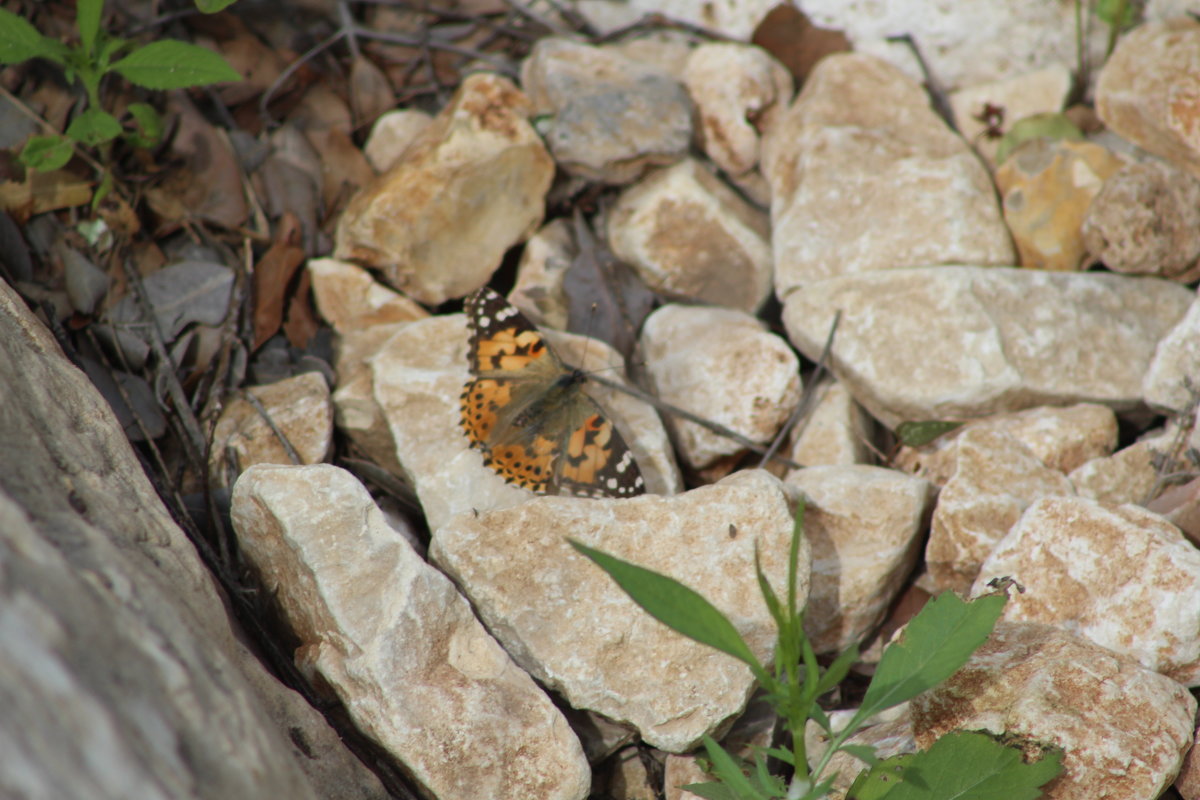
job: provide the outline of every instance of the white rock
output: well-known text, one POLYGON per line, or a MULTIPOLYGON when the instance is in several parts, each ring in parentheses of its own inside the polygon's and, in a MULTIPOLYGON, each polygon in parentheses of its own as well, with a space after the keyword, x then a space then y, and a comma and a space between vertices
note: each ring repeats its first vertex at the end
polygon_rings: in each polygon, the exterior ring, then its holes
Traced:
POLYGON ((610 245, 615 255, 635 268, 648 286, 670 297, 696 300, 754 313, 768 297, 772 284, 772 259, 767 216, 744 201, 696 161, 690 159, 653 173, 623 192, 608 215, 607 232, 610 245))
MULTIPOLYGON (((644 322, 639 347, 644 360, 645 373, 653 393, 663 400, 733 430, 758 443, 766 444, 785 422, 800 399, 799 359, 783 339, 767 331, 762 323, 746 313, 725 309, 667 304, 654 312, 644 322)), ((689 421, 673 419, 680 456, 693 467, 703 468, 723 457, 744 451, 742 445, 689 421)))
POLYGON ((1074 489, 1062 472, 1048 467, 1013 436, 995 427, 971 429, 957 438, 956 469, 939 494, 925 551, 926 566, 936 594, 949 589, 965 595, 975 579, 983 562, 1031 503, 1044 496, 1074 495, 1074 489))
POLYGON ((364 154, 375 172, 384 172, 391 168, 416 138, 432 121, 432 117, 425 112, 415 109, 399 109, 384 113, 376 119, 363 149, 364 154))
POLYGON ((742 175, 758 165, 760 132, 771 125, 773 118, 780 116, 790 103, 794 90, 791 74, 766 51, 754 46, 731 43, 707 43, 692 51, 684 71, 684 82, 696 107, 700 124, 698 132, 705 152, 718 167, 732 175, 742 175))
POLYGON ((995 155, 1001 139, 1017 121, 1034 114, 1058 112, 1063 109, 1072 81, 1070 69, 1065 64, 1057 63, 1023 74, 1000 80, 965 87, 950 93, 949 98, 959 132, 985 159, 991 167, 995 168, 995 155), (1002 110, 1002 120, 993 128, 989 128, 984 113, 988 106, 1002 110))
POLYGON ((814 391, 814 400, 811 413, 797 427, 791 450, 791 460, 807 467, 823 465, 847 466, 868 461, 867 444, 870 440, 872 421, 841 383, 831 378, 821 382, 814 391))
POLYGON ((571 4, 600 31, 607 33, 634 23, 651 14, 660 14, 668 18, 690 23, 736 40, 749 40, 755 29, 776 4, 774 0, 660 0, 575 0, 571 4))
POLYGON ((860 403, 889 427, 906 420, 955 419, 1049 404, 1060 405, 1084 401, 1101 402, 1118 409, 1134 407, 1141 399, 1143 376, 1158 340, 1184 315, 1193 293, 1171 282, 1096 273, 1051 273, 1014 269, 966 267, 929 267, 849 275, 813 283, 787 297, 783 317, 792 342, 811 360, 820 356, 836 309, 843 311, 833 348, 833 370, 860 403))
POLYGON ((799 286, 819 279, 871 270, 953 263, 986 265, 1015 263, 1015 254, 987 171, 967 145, 934 114, 923 89, 890 64, 865 55, 840 52, 820 60, 789 110, 764 136, 762 170, 771 186, 776 295, 784 299, 799 286))
POLYGON ((1173 526, 1155 514, 1133 505, 1112 506, 1081 498, 1054 497, 1035 501, 983 564, 973 592, 983 592, 991 579, 1009 575, 1027 589, 1010 597, 1004 613, 1006 620, 1052 624, 1075 631, 1100 645, 1135 658, 1145 666, 1189 686, 1200 685, 1200 608, 1193 600, 1200 588, 1200 552, 1173 526))
POLYGON ((1157 408, 1180 412, 1192 407, 1200 390, 1200 298, 1193 302, 1184 316, 1176 325, 1159 343, 1143 380, 1143 392, 1146 403, 1157 408), (1192 381, 1192 389, 1188 388, 1186 380, 1192 381))
POLYGON ((541 797, 580 800, 588 795, 591 774, 577 738, 550 700, 483 629, 468 604, 444 575, 426 564, 388 524, 364 487, 350 474, 333 466, 309 467, 262 466, 246 471, 233 490, 232 517, 239 541, 301 643, 296 656, 304 668, 316 671, 334 689, 358 727, 397 758, 426 793, 441 798, 541 797))
POLYGON ((883 468, 857 465, 853 466, 811 467, 789 475, 786 485, 800 489, 811 501, 804 516, 805 534, 812 549, 812 583, 804 626, 817 653, 836 653, 857 642, 879 622, 908 577, 920 553, 920 539, 934 492, 928 481, 883 468))
POLYGON ((351 200, 338 223, 335 256, 381 270, 389 284, 421 302, 433 305, 464 295, 484 284, 512 245, 524 240, 540 225, 555 166, 541 139, 526 119, 531 111, 529 100, 510 81, 490 73, 469 74, 447 106, 404 152, 402 159, 351 200))
MULTIPOLYGON (((542 684, 559 693, 575 708, 586 708, 635 727, 645 742, 670 752, 686 752, 743 708, 754 683, 747 667, 731 657, 701 645, 661 625, 633 603, 602 570, 567 544, 568 537, 617 557, 670 576, 691 586, 727 615, 759 659, 771 659, 776 631, 763 603, 755 577, 755 546, 777 595, 784 585, 793 523, 782 485, 762 470, 742 471, 718 483, 672 497, 644 496, 621 500, 542 497, 508 509, 458 515, 434 531, 430 557, 462 587, 482 620, 516 660, 542 684)), ((802 548, 798 597, 808 596, 808 546, 802 548)))
MULTIPOLYGON (((456 313, 407 324, 394 333, 366 362, 367 368, 353 373, 351 379, 340 384, 333 396, 337 424, 371 460, 402 477, 415 488, 430 528, 437 528, 456 513, 520 504, 533 496, 529 491, 508 484, 484 463, 478 450, 472 449, 461 428, 460 394, 469 377, 466 352, 468 335, 465 317, 456 313)), ((639 464, 649 492, 676 492, 682 486, 667 437, 656 411, 638 399, 598 385, 588 389, 616 423, 639 464)), ((606 375, 619 375, 624 370, 617 355, 601 342, 546 330, 551 345, 566 362, 590 370, 605 370, 606 375)))

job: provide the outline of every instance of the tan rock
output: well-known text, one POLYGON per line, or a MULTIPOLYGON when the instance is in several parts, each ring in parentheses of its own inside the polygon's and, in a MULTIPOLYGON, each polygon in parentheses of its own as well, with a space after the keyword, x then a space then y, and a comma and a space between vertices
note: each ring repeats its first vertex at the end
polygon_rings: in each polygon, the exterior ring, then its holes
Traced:
POLYGON ((1100 645, 1131 656, 1147 667, 1191 687, 1200 684, 1200 610, 1192 600, 1200 587, 1200 552, 1163 518, 1134 505, 1113 506, 1082 498, 1042 498, 1029 507, 1006 537, 998 543, 982 567, 973 591, 982 593, 992 578, 1010 576, 1027 589, 1011 597, 1003 615, 1011 621, 1044 623, 1070 629, 1100 645))
MULTIPOLYGON (((1194 800, 1200 796, 1200 752, 1193 746, 1188 752, 1175 782, 1174 787, 1185 800, 1194 800)), ((1193 740, 1200 739, 1200 735, 1194 735, 1193 740)))
POLYGON ((670 297, 695 300, 754 313, 766 299, 772 287, 772 260, 767 217, 747 203, 694 160, 690 159, 653 173, 623 192, 608 216, 607 233, 610 246, 617 257, 634 267, 648 286, 670 297))
POLYGON ((1017 412, 998 414, 971 421, 926 445, 919 447, 902 447, 893 462, 896 467, 929 480, 939 487, 944 486, 956 469, 957 439, 969 431, 978 430, 994 431, 1010 435, 1048 467, 1066 474, 1092 459, 1110 456, 1118 443, 1118 425, 1116 415, 1108 407, 1090 403, 1081 403, 1065 407, 1039 407, 1017 412))
POLYGON ((938 264, 1013 264, 1016 258, 988 174, 971 149, 930 110, 924 89, 889 64, 866 55, 847 53, 828 56, 817 64, 791 109, 764 134, 762 170, 771 186, 776 293, 782 300, 801 285, 824 278, 875 270, 938 264))
POLYGON ((542 131, 558 165, 570 173, 588 180, 621 185, 635 180, 650 167, 673 163, 686 155, 692 137, 691 104, 681 83, 669 74, 606 49, 594 47, 564 38, 540 38, 521 67, 521 83, 532 101, 535 114, 544 118, 542 131))
POLYGON ((570 222, 560 217, 545 225, 525 243, 518 266, 516 282, 507 299, 536 324, 562 330, 568 326, 568 303, 564 288, 565 273, 571 267, 578 250, 570 222))
POLYGON ((964 267, 931 267, 849 275, 813 283, 787 297, 783 315, 792 343, 811 360, 819 357, 837 309, 843 312, 833 349, 833 372, 875 417, 891 427, 905 420, 958 419, 1049 404, 1058 405, 1084 401, 1101 402, 1121 410, 1140 402, 1142 378, 1158 340, 1183 316, 1193 294, 1171 282, 1096 273, 1074 274, 1015 269, 964 267))
POLYGON ((364 487, 350 474, 333 466, 302 467, 257 467, 244 474, 233 491, 232 517, 239 541, 301 643, 296 658, 304 669, 318 673, 332 687, 358 727, 405 765, 406 770, 429 796, 471 798, 538 797, 580 800, 588 795, 590 771, 578 741, 551 701, 484 630, 468 604, 445 576, 425 563, 388 525, 364 487))
POLYGON ((1182 17, 1144 24, 1120 37, 1116 47, 1100 72, 1096 88, 1096 110, 1102 120, 1124 138, 1200 178, 1200 23, 1189 17, 1182 17))
POLYGON ((642 760, 641 749, 636 744, 623 749, 607 762, 608 779, 607 796, 615 800, 657 800, 658 788, 642 760))
POLYGON ((363 149, 366 158, 376 172, 384 172, 391 168, 421 132, 425 130, 432 121, 432 116, 417 109, 397 109, 382 114, 375 121, 363 149))
MULTIPOLYGON (((754 685, 749 669, 731 657, 701 645, 661 625, 632 602, 604 572, 569 546, 567 538, 683 581, 725 612, 759 659, 771 658, 776 628, 764 607, 755 576, 755 550, 777 595, 785 584, 793 522, 782 484, 762 470, 746 470, 714 484, 671 497, 648 495, 622 500, 543 497, 506 509, 457 515, 434 532, 429 556, 465 591, 482 620, 513 657, 543 685, 562 695, 574 708, 592 710, 636 728, 645 742, 669 752, 686 752, 742 710, 754 685)), ((808 596, 808 545, 802 549, 798 597, 808 596)))
POLYGON ((338 224, 335 256, 379 269, 392 286, 431 306, 464 295, 485 283, 509 247, 523 240, 541 224, 545 196, 554 174, 554 163, 526 117, 532 112, 528 100, 509 80, 487 73, 476 73, 467 77, 448 105, 405 151, 400 161, 352 199, 338 224))
MULTIPOLYGON (((766 445, 787 419, 800 399, 799 359, 783 339, 767 331, 762 323, 748 314, 728 309, 675 305, 660 306, 643 324, 639 347, 644 360, 645 375, 654 394, 663 400, 733 430, 758 443, 766 445)), ((720 458, 742 452, 745 446, 681 418, 673 421, 680 456, 694 468, 705 468, 720 458)))
POLYGON ((1194 301, 1183 318, 1178 323, 1159 343, 1143 382, 1143 392, 1146 403, 1157 408, 1181 413, 1195 405, 1200 387, 1200 299, 1194 301))
POLYGON ((1061 111, 1069 93, 1072 81, 1070 69, 1065 64, 1054 64, 1024 74, 959 89, 950 93, 949 98, 957 127, 961 134, 983 157, 990 167, 994 168, 996 152, 1003 135, 1008 132, 1016 121, 1035 114, 1061 111), (1001 116, 998 124, 990 126, 986 111, 999 108, 1001 116))
MULTIPOLYGON (((247 391, 257 399, 273 423, 285 437, 303 464, 318 464, 326 459, 332 446, 333 430, 333 411, 328 384, 320 373, 308 372, 267 385, 250 387, 247 391)), ((213 431, 209 470, 212 486, 230 487, 238 474, 254 464, 294 464, 290 454, 268 423, 248 400, 236 395, 225 405, 213 431), (231 463, 228 456, 232 449, 237 461, 231 463)))
POLYGON ((1133 659, 1114 653, 1069 632, 1044 625, 1001 621, 989 639, 951 679, 910 702, 914 735, 920 748, 928 748, 936 739, 954 730, 982 730, 1028 742, 1034 747, 1041 743, 1062 747, 1064 771, 1042 794, 1049 800, 1094 800, 1098 798, 1158 797, 1172 781, 1191 742, 1196 701, 1182 686, 1137 664, 1133 659))
POLYGON ((996 171, 995 178, 1002 197, 1004 215, 1016 243, 1022 267, 1062 271, 1080 270, 1085 267, 1087 251, 1082 232, 1083 221, 1092 202, 1099 192, 1105 180, 1118 171, 1124 163, 1120 158, 1099 145, 1081 141, 1034 139, 1018 147, 996 171))
POLYGON ((994 427, 971 429, 957 439, 955 471, 939 494, 925 551, 926 565, 935 594, 947 590, 967 594, 983 562, 1031 503, 1044 496, 1074 495, 1074 489, 1063 473, 1048 467, 1012 435, 994 427))
POLYGON ((428 312, 410 299, 387 288, 373 279, 369 272, 355 265, 329 258, 311 259, 306 268, 312 279, 313 294, 320 314, 339 334, 383 324, 411 321, 428 317, 428 312))
POLYGON ((1200 547, 1200 478, 1196 478, 1183 484, 1170 486, 1159 495, 1146 504, 1147 509, 1163 516, 1165 520, 1176 526, 1194 544, 1200 547))
POLYGON ((1080 496, 1111 504, 1131 503, 1140 505, 1149 499, 1157 484, 1162 465, 1157 463, 1171 450, 1176 431, 1172 429, 1155 434, 1151 434, 1109 456, 1092 459, 1070 472, 1068 476, 1080 496))
POLYGON ((814 391, 814 398, 811 414, 797 426, 791 450, 791 460, 805 466, 845 466, 864 463, 869 459, 867 444, 870 440, 872 421, 849 393, 843 384, 833 379, 822 381, 814 391))
MULTIPOLYGON (((414 487, 430 527, 435 529, 456 513, 515 505, 533 497, 529 491, 510 484, 484 464, 480 452, 472 448, 461 428, 460 394, 469 377, 466 353, 468 333, 465 317, 455 314, 410 323, 395 331, 366 362, 367 369, 352 373, 350 380, 338 386, 333 396, 337 424, 364 454, 414 487)), ((682 486, 663 424, 652 407, 625 394, 596 385, 588 389, 615 422, 638 462, 650 492, 673 493, 682 486)), ((566 362, 611 376, 623 373, 623 366, 615 352, 599 341, 546 330, 551 345, 566 362)))
POLYGON ((843 467, 809 467, 788 477, 787 485, 798 489, 811 500, 804 513, 805 533, 813 552, 812 584, 804 627, 818 653, 838 653, 861 638, 879 622, 912 570, 920 551, 920 539, 932 500, 932 486, 926 481, 884 468, 858 465, 843 467))
POLYGON ((694 755, 676 755, 672 754, 667 756, 664 767, 663 791, 664 800, 699 800, 700 796, 681 788, 690 784, 711 782, 716 779, 702 769, 694 755))
POLYGON ((788 107, 794 91, 792 77, 785 67, 764 50, 751 45, 723 42, 702 44, 690 53, 684 73, 684 82, 696 107, 699 118, 699 137, 705 153, 719 168, 733 175, 742 175, 758 165, 760 131, 764 130, 788 107))

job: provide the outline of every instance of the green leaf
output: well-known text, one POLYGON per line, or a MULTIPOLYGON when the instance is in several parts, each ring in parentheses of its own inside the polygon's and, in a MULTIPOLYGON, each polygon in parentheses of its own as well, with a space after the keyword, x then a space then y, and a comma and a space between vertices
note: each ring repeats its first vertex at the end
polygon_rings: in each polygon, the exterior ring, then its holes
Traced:
POLYGON ((738 800, 738 796, 734 792, 719 781, 702 783, 688 784, 679 787, 706 800, 738 800))
POLYGON ((216 13, 233 4, 236 0, 195 0, 195 4, 198 10, 206 14, 216 13))
POLYGON ((930 420, 931 421, 902 422, 895 431, 898 440, 903 444, 912 447, 920 447, 949 432, 961 427, 962 422, 930 420))
POLYGON ((100 72, 108 72, 110 61, 123 49, 131 44, 129 40, 119 37, 105 37, 95 59, 100 72))
POLYGON ((859 655, 859 649, 857 644, 852 644, 849 648, 838 656, 828 667, 823 674, 818 684, 816 692, 817 698, 825 694, 841 683, 848 673, 852 665, 857 662, 859 655))
POLYGON ((137 125, 137 133, 128 135, 128 139, 137 147, 152 147, 159 143, 163 134, 164 127, 162 118, 153 107, 145 103, 133 103, 127 109, 137 125))
POLYGON ((28 140, 20 155, 19 160, 24 166, 40 171, 52 171, 63 167, 72 157, 74 149, 71 141, 64 137, 58 136, 35 136, 28 140))
POLYGON ((1028 141, 1040 138, 1046 138, 1054 140, 1084 140, 1083 132, 1061 112, 1047 112, 1028 116, 1016 121, 1008 132, 1001 139, 997 149, 996 158, 997 165, 1003 163, 1016 148, 1028 141))
POLYGON ((174 40, 165 40, 151 43, 134 51, 110 67, 135 85, 151 89, 166 89, 183 88, 226 81, 240 81, 242 76, 226 63, 221 56, 205 48, 174 40))
POLYGON ((1007 597, 1003 595, 988 595, 966 603, 952 592, 946 592, 930 601, 905 627, 899 640, 886 648, 855 718, 860 721, 907 700, 939 684, 959 669, 988 637, 1003 610, 1007 597))
POLYGON ((91 146, 95 146, 111 140, 122 134, 123 130, 119 122, 109 113, 97 108, 89 108, 73 119, 65 132, 66 137, 91 146))
POLYGON ((1005 746, 983 733, 960 732, 946 735, 935 742, 929 750, 914 754, 904 770, 901 783, 886 795, 889 800, 943 800, 948 797, 957 800, 1032 800, 1041 796, 1040 788, 1061 773, 1061 751, 1050 750, 1040 761, 1025 763, 1019 750, 1005 746))
POLYGON ((758 584, 765 603, 770 614, 774 620, 779 631, 783 630, 788 623, 781 604, 769 583, 765 574, 762 569, 757 539, 754 544, 755 567, 758 584))
POLYGON ((103 11, 104 0, 77 0, 76 23, 84 51, 89 55, 94 52, 94 46, 99 32, 101 19, 103 11))
POLYGON ((757 676, 766 674, 758 661, 730 621, 709 602, 695 591, 671 578, 596 550, 573 540, 568 540, 575 549, 595 562, 641 607, 653 617, 674 630, 694 640, 732 656, 749 665, 757 676))
POLYGON ((705 749, 712 764, 711 772, 718 777, 723 784, 733 791, 735 797, 745 800, 771 800, 769 795, 759 790, 743 772, 741 764, 709 736, 705 735, 703 741, 705 749))
POLYGON ((1132 26, 1135 21, 1135 11, 1134 4, 1128 0, 1098 0, 1093 10, 1096 17, 1109 26, 1122 30, 1132 26))
POLYGON ((881 800, 899 786, 909 763, 916 754, 903 754, 886 759, 859 773, 846 795, 857 800, 881 800))
POLYGON ((47 58, 63 64, 63 52, 65 48, 61 43, 40 34, 34 26, 23 18, 7 10, 0 9, 0 64, 16 64, 32 58, 41 57, 47 58))

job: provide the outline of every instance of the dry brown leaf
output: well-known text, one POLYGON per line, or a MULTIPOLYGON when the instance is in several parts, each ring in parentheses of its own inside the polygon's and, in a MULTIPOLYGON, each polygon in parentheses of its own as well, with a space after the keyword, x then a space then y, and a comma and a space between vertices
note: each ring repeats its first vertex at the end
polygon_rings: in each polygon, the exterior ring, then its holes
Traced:
POLYGON ((849 40, 842 32, 816 27, 802 11, 790 4, 782 4, 777 6, 761 21, 752 37, 752 43, 769 52, 791 72, 797 87, 801 86, 814 65, 825 56, 837 52, 847 52, 852 49, 849 40))
POLYGON ((285 301, 289 284, 306 256, 300 244, 302 237, 301 224, 295 216, 285 212, 280 221, 274 241, 255 267, 253 278, 254 296, 253 326, 254 336, 251 350, 255 351, 280 329, 283 319, 285 301))
POLYGON ((92 182, 85 180, 66 170, 43 172, 29 170, 24 182, 6 181, 0 184, 0 209, 8 212, 20 225, 34 215, 60 209, 76 207, 88 203, 92 196, 92 182))
POLYGON ((287 318, 283 326, 284 332, 290 344, 298 348, 306 348, 321 326, 311 303, 311 275, 306 269, 300 276, 296 290, 292 295, 288 304, 287 318))
POLYGON ((370 60, 364 56, 360 55, 355 59, 351 69, 349 85, 351 106, 353 110, 356 128, 367 128, 382 114, 396 106, 396 99, 391 83, 381 70, 370 60))

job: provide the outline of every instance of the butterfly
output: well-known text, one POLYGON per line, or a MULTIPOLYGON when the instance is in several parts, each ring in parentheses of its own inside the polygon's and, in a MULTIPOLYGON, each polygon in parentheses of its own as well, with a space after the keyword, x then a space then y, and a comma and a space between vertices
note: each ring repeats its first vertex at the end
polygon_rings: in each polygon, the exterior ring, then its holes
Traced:
POLYGON ((635 459, 610 419, 583 390, 587 373, 562 363, 537 328, 519 311, 493 290, 483 287, 464 301, 471 333, 468 357, 472 377, 461 394, 461 425, 471 445, 483 452, 485 464, 509 482, 539 493, 563 493, 596 497, 632 497, 645 492, 644 482, 635 459))

